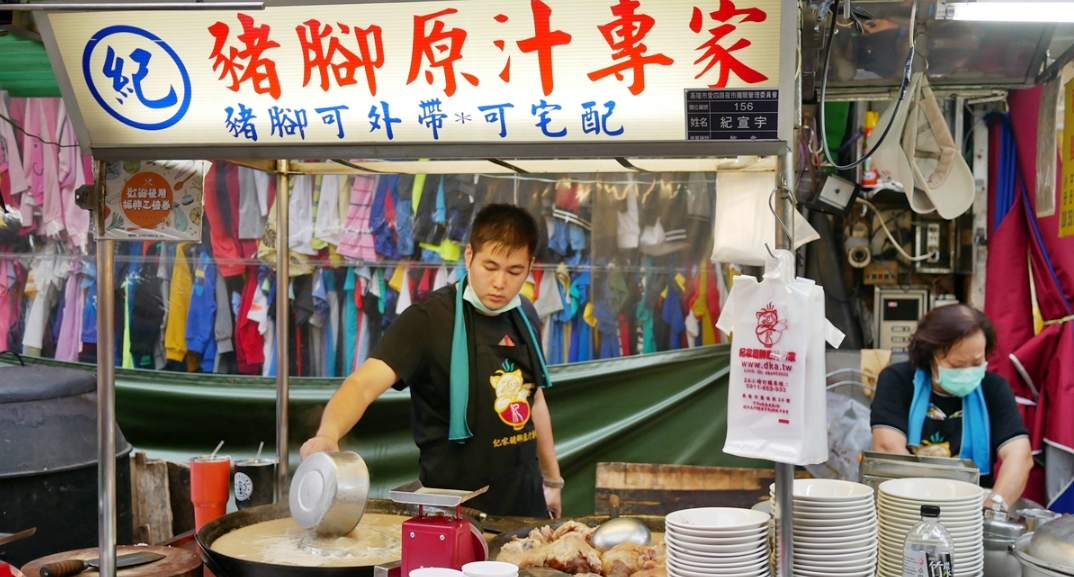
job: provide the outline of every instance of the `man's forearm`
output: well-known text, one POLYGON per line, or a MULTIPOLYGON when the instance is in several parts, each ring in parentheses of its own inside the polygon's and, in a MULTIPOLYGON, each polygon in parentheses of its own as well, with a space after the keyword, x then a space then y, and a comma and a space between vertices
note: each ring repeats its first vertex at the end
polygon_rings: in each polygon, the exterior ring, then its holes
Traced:
POLYGON ((326 405, 317 434, 338 441, 350 431, 362 417, 376 397, 371 395, 367 388, 362 386, 360 379, 356 373, 348 377, 326 405))

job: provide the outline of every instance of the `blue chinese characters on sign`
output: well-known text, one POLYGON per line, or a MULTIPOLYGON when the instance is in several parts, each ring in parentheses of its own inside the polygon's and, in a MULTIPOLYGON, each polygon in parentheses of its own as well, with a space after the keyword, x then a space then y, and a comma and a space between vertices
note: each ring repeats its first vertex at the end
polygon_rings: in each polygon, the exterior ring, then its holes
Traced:
POLYGON ((189 108, 191 100, 191 81, 185 65, 174 50, 159 37, 141 28, 128 25, 116 25, 103 28, 92 36, 84 48, 82 60, 82 71, 88 90, 103 109, 119 122, 138 129, 154 131, 169 128, 181 120, 189 108))

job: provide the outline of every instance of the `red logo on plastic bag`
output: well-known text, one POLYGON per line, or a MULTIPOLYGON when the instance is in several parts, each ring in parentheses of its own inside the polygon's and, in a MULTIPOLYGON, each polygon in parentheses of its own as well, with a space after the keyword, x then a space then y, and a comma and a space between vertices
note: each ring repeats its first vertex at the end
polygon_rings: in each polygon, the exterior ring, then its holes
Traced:
POLYGON ((787 327, 786 321, 780 319, 779 311, 775 308, 773 304, 769 303, 763 308, 756 312, 757 324, 755 328, 755 333, 758 339, 766 348, 770 348, 779 342, 787 327))

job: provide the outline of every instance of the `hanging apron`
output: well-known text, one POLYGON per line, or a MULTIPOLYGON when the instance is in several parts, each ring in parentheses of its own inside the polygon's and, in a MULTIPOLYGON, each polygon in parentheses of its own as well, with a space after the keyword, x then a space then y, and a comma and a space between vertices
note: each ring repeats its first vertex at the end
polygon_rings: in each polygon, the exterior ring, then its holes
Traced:
MULTIPOLYGON (((473 437, 462 443, 450 441, 445 437, 422 447, 420 462, 422 484, 428 487, 468 490, 489 486, 489 491, 465 504, 488 514, 547 518, 548 513, 542 486, 543 478, 539 467, 535 429, 532 419, 532 408, 538 379, 531 368, 537 367, 535 355, 523 338, 517 338, 513 346, 470 344, 471 380, 467 420, 473 437)), ((526 334, 516 312, 510 312, 510 321, 516 335, 526 334)), ((472 344, 477 333, 473 325, 473 313, 468 306, 465 317, 472 344)))

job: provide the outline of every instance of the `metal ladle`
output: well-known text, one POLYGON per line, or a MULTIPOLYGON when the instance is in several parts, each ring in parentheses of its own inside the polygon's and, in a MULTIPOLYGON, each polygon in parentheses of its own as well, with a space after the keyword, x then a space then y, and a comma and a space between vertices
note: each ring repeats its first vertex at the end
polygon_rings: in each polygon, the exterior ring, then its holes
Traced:
POLYGON ((652 537, 650 529, 638 519, 621 517, 604 522, 593 531, 592 538, 592 545, 599 550, 606 551, 618 545, 625 543, 633 543, 638 545, 647 546, 651 543, 652 537))

